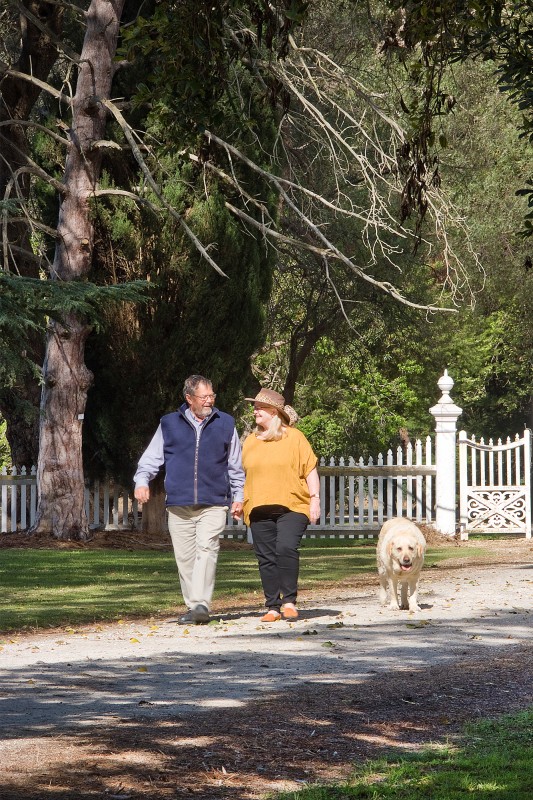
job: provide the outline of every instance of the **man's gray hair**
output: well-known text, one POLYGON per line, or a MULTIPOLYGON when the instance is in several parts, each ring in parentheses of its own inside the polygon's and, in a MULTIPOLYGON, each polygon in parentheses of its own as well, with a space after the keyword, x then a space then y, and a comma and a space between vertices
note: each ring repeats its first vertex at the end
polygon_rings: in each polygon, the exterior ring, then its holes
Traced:
POLYGON ((195 374, 186 378, 183 389, 183 396, 189 395, 191 396, 195 394, 198 386, 203 383, 212 388, 212 384, 211 380, 201 375, 195 374))

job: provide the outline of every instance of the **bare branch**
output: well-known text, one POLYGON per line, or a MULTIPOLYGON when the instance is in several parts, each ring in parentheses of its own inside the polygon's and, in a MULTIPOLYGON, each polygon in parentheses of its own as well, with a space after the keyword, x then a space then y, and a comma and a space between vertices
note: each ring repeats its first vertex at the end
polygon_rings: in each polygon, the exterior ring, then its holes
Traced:
MULTIPOLYGON (((325 244, 333 245, 325 229, 338 215, 353 216, 364 224, 358 236, 374 266, 384 259, 393 269, 401 271, 398 256, 402 253, 401 242, 423 243, 429 250, 432 244, 420 236, 418 227, 413 230, 403 226, 396 218, 394 207, 401 199, 403 185, 398 166, 398 150, 409 138, 401 126, 385 106, 387 95, 371 91, 346 67, 339 64, 330 55, 315 47, 299 47, 294 38, 289 36, 290 51, 284 59, 266 58, 254 31, 249 29, 245 16, 237 13, 231 19, 237 33, 232 39, 241 49, 241 60, 255 75, 269 76, 292 97, 290 109, 280 124, 275 153, 271 155, 278 169, 263 172, 264 179, 272 182, 272 174, 287 192, 286 203, 293 213, 325 244), (331 196, 327 186, 313 193, 307 188, 316 164, 318 179, 325 174, 335 194, 331 196), (333 211, 333 219, 320 212, 322 208, 333 211), (250 41, 255 45, 255 54, 250 47, 250 41)), ((427 200, 428 215, 445 269, 444 290, 455 304, 466 299, 473 304, 475 295, 465 265, 454 251, 451 240, 452 228, 461 231, 468 250, 468 257, 476 271, 483 272, 479 259, 470 244, 466 225, 445 195, 432 183, 431 174, 420 177, 427 200)))
POLYGON ((12 77, 29 82, 39 87, 46 92, 68 106, 71 106, 71 98, 63 93, 57 90, 49 84, 34 77, 34 76, 11 69, 9 69, 5 72, 12 77))
POLYGON ((46 127, 30 120, 4 120, 0 122, 0 127, 26 126, 42 132, 46 134, 59 143, 67 147, 70 143, 69 140, 64 138, 58 134, 46 127))
POLYGON ((149 168, 143 158, 141 152, 133 135, 132 130, 119 110, 112 101, 103 98, 101 101, 114 117, 120 126, 131 148, 133 155, 146 179, 148 184, 156 196, 168 213, 178 221, 186 234, 203 257, 213 268, 219 274, 223 277, 228 277, 210 256, 205 247, 199 240, 186 223, 181 215, 166 201, 149 168))
POLYGON ((261 202, 254 198, 245 190, 237 179, 230 176, 224 171, 208 161, 201 162, 199 158, 194 153, 189 153, 189 157, 191 160, 212 172, 234 187, 244 199, 252 204, 267 218, 273 223, 273 221, 266 206, 261 202))
POLYGON ((304 242, 298 239, 292 238, 280 232, 276 228, 271 228, 252 217, 242 210, 236 207, 227 201, 224 204, 227 209, 248 224, 257 229, 266 237, 274 239, 280 242, 296 248, 306 250, 320 256, 335 256, 332 250, 317 247, 304 242))
MULTIPOLYGON (((338 259, 360 278, 388 294, 407 306, 423 310, 440 311, 451 311, 455 310, 414 303, 401 295, 398 289, 388 282, 379 281, 373 278, 351 260, 328 239, 317 226, 293 201, 275 177, 261 168, 245 156, 236 148, 228 144, 211 132, 206 130, 205 136, 233 154, 269 181, 277 190, 280 195, 297 216, 304 224, 325 246, 321 249, 317 248, 312 251, 322 255, 327 255, 338 259)), ((266 236, 272 235, 271 229, 252 218, 247 218, 249 222, 262 230, 266 236)), ((313 249, 303 243, 301 243, 302 249, 313 249)), ((241 216, 245 212, 239 212, 241 216)))
POLYGON ((40 221, 30 217, 28 214, 23 216, 16 217, 12 217, 9 219, 13 222, 28 221, 34 228, 43 232, 56 239, 58 238, 58 232, 56 228, 51 228, 40 221))
POLYGON ((36 254, 32 252, 18 246, 11 244, 10 243, 9 248, 13 253, 22 255, 24 259, 34 261, 38 266, 43 267, 49 264, 49 260, 45 256, 36 254))
MULTIPOLYGON (((66 188, 64 184, 49 174, 37 164, 28 156, 11 142, 9 142, 10 148, 15 151, 21 160, 27 165, 22 167, 12 174, 12 178, 10 184, 8 184, 9 192, 15 182, 17 174, 32 174, 40 178, 58 191, 62 195, 66 195, 66 188)), ((0 141, 6 141, 5 137, 0 134, 0 141)), ((6 189, 5 198, 9 197, 9 193, 6 189)))
POLYGON ((126 197, 135 201, 138 203, 145 204, 149 206, 158 213, 160 213, 160 209, 153 204, 146 198, 142 197, 136 193, 125 190, 113 188, 107 188, 105 189, 97 189, 92 194, 96 197, 109 195, 114 196, 121 196, 126 197))
POLYGON ((60 39, 34 14, 19 0, 10 0, 11 3, 16 6, 20 13, 22 15, 32 22, 32 24, 44 33, 49 40, 55 45, 58 51, 63 53, 66 57, 75 63, 80 63, 80 58, 79 54, 72 50, 65 42, 60 39))

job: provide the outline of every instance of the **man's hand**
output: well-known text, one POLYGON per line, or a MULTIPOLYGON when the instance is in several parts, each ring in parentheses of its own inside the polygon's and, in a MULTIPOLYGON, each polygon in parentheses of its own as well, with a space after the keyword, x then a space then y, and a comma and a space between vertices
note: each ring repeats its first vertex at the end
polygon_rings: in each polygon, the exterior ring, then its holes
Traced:
POLYGON ((134 492, 134 496, 141 505, 149 501, 150 496, 150 492, 149 487, 145 486, 137 486, 134 492))
POLYGON ((243 515, 243 502, 233 502, 231 508, 231 513, 232 517, 236 520, 240 519, 243 515))

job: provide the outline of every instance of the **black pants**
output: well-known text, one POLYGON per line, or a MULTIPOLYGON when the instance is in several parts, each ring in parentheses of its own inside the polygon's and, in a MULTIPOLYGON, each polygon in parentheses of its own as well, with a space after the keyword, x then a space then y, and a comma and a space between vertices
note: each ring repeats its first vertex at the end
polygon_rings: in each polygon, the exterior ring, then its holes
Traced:
POLYGON ((261 580, 266 601, 266 608, 279 611, 282 603, 295 603, 297 595, 297 587, 299 571, 299 555, 298 548, 309 521, 305 514, 293 512, 282 506, 263 506, 253 509, 250 518, 250 525, 254 548, 258 561, 261 580))

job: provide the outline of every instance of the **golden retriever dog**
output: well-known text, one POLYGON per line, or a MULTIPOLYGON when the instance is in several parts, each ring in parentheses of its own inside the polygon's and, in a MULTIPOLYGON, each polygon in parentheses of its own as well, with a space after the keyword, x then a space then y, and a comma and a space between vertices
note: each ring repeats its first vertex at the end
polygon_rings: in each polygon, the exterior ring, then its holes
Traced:
POLYGON ((389 609, 408 609, 413 613, 421 610, 417 601, 418 583, 424 559, 426 544, 424 536, 413 522, 407 519, 396 517, 385 522, 379 534, 377 546, 377 562, 379 577, 381 585, 379 596, 381 604, 386 605, 387 590, 390 594, 389 609), (401 584, 401 605, 398 604, 398 584, 401 584))

